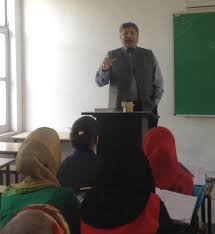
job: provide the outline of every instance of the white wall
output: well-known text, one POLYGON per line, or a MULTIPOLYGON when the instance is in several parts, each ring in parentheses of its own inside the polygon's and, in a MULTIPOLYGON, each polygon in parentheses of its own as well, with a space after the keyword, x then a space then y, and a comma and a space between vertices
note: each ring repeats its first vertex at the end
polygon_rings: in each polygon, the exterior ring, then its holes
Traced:
POLYGON ((25 125, 27 130, 31 130, 39 126, 47 125, 62 131, 73 124, 74 119, 79 116, 81 111, 92 110, 96 107, 107 107, 108 88, 97 88, 94 82, 95 73, 107 50, 119 47, 118 29, 120 24, 127 21, 134 21, 140 27, 140 46, 152 49, 157 56, 161 66, 165 82, 165 94, 159 107, 160 118, 160 125, 166 126, 172 130, 176 138, 179 157, 187 161, 200 163, 209 170, 214 171, 215 161, 214 153, 215 137, 215 118, 191 118, 177 117, 173 115, 174 107, 173 50, 173 36, 172 13, 184 10, 184 0, 117 0, 111 0, 107 1, 97 0, 86 1, 82 0, 24 0, 24 32, 25 54, 25 68, 24 87, 25 125))

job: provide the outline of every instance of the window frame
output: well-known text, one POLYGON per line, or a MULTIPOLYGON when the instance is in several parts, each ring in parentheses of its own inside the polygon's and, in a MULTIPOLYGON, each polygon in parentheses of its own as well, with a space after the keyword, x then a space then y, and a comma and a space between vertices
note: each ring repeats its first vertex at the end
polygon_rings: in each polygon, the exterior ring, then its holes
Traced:
POLYGON ((0 127, 0 134, 7 132, 10 130, 10 93, 11 89, 10 82, 10 72, 9 68, 10 54, 10 47, 9 30, 7 16, 7 0, 5 0, 5 24, 4 26, 0 26, 0 33, 5 35, 5 50, 6 72, 5 77, 0 77, 0 81, 4 81, 6 85, 6 124, 1 126, 0 127))

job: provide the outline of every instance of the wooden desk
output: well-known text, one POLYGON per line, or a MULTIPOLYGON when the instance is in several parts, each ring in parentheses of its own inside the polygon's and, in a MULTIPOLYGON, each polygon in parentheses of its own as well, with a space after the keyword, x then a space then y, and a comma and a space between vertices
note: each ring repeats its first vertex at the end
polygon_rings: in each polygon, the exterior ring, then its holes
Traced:
POLYGON ((6 168, 6 172, 5 170, 6 174, 6 185, 8 186, 10 183, 10 164, 12 164, 15 160, 15 158, 0 158, 0 169, 4 168, 5 166, 6 168))
POLYGON ((17 153, 22 143, 8 142, 0 142, 0 154, 14 155, 14 157, 17 153))
MULTIPOLYGON (((58 132, 59 138, 61 143, 66 142, 70 142, 70 132, 58 132)), ((17 135, 12 136, 12 138, 15 142, 20 141, 24 141, 31 132, 24 132, 22 133, 21 133, 17 135)))
MULTIPOLYGON (((12 156, 13 157, 12 160, 14 160, 14 158, 16 155, 22 143, 8 142, 0 142, 0 154, 12 156)), ((3 175, 5 172, 6 176, 6 182, 7 184, 10 183, 10 175, 13 174, 14 174, 15 178, 15 182, 18 183, 18 175, 15 170, 13 170, 11 171, 9 167, 9 172, 7 167, 6 166, 6 170, 0 170, 0 182, 2 185, 3 181, 3 175)), ((2 160, 7 159, 5 158, 0 158, 2 160)), ((2 168, 1 166, 0 169, 2 168)))

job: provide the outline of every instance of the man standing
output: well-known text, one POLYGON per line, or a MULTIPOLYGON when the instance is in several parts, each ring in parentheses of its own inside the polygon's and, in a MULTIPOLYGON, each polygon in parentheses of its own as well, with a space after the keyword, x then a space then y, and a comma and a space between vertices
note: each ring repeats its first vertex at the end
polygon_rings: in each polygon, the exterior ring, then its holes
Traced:
MULTIPOLYGON (((141 47, 137 47, 139 34, 139 30, 136 24, 130 22, 126 23, 123 23, 120 28, 120 37, 123 47, 115 50, 109 51, 101 66, 96 74, 96 82, 100 87, 109 84, 109 108, 119 109, 121 106, 121 102, 126 101, 132 101, 134 104, 134 110, 139 111, 143 110, 148 111, 153 111, 154 114, 157 114, 157 106, 163 94, 163 80, 159 65, 152 51, 141 47)), ((148 129, 157 126, 158 120, 150 117, 148 129)))

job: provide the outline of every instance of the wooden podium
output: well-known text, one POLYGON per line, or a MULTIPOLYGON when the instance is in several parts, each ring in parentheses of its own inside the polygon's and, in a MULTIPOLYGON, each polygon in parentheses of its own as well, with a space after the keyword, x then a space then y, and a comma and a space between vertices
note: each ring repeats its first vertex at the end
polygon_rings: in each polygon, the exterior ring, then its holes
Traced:
POLYGON ((96 118, 99 124, 100 128, 100 134, 99 143, 97 149, 98 154, 103 155, 104 153, 107 154, 109 150, 117 144, 122 147, 126 147, 126 145, 132 145, 135 147, 141 147, 142 141, 143 138, 148 129, 148 121, 149 117, 153 116, 154 118, 158 118, 158 116, 155 116, 152 112, 148 111, 134 112, 130 112, 124 113, 119 111, 109 112, 104 112, 82 112, 82 115, 90 115, 96 118))

